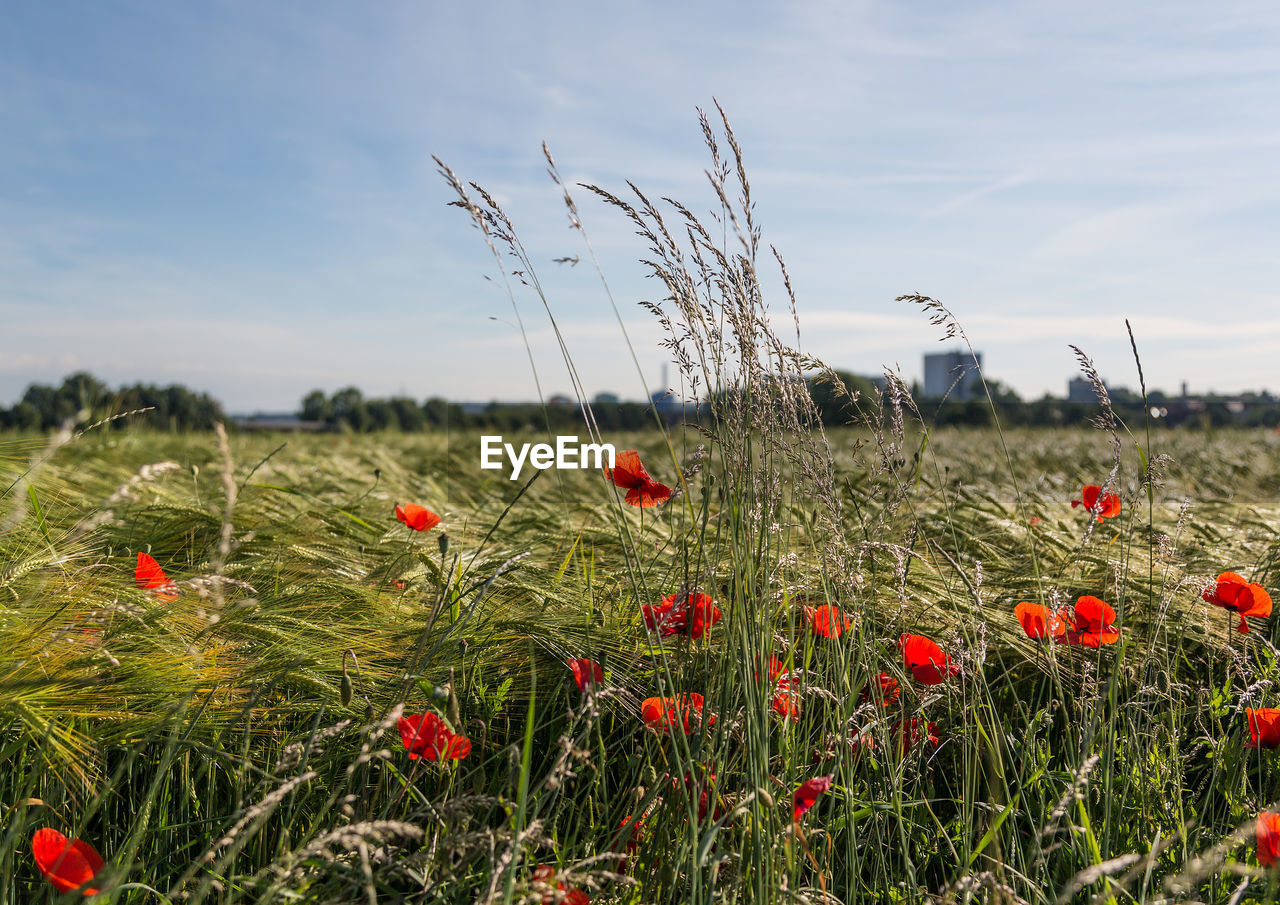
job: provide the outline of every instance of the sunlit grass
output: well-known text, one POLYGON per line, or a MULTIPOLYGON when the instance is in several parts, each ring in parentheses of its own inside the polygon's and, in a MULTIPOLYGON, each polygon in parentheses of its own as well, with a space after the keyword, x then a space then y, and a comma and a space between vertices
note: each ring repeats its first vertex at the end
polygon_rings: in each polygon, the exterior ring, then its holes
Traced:
MULTIPOLYGON (((223 481, 212 437, 87 436, 61 449, 33 475, 26 515, 3 536, 0 678, 9 901, 45 895, 26 848, 32 830, 47 825, 90 840, 107 856, 107 876, 168 892, 182 877, 197 901, 254 901, 277 886, 320 902, 406 894, 438 902, 521 895, 533 863, 555 863, 598 901, 784 901, 796 895, 912 900, 976 886, 1030 901, 1052 901, 1092 865, 1135 854, 1126 894, 1152 901, 1171 894, 1166 880, 1192 869, 1188 887, 1214 898, 1238 886, 1229 863, 1253 861, 1247 842, 1196 868, 1195 859, 1245 825, 1278 793, 1268 751, 1248 750, 1243 707, 1276 703, 1272 620, 1240 636, 1224 613, 1199 599, 1202 584, 1227 567, 1269 584, 1276 562, 1275 438, 1260 434, 1165 434, 1161 449, 1175 458, 1150 505, 1124 477, 1122 515, 1086 532, 1087 518, 1067 501, 1108 468, 1106 439, 1075 432, 1009 434, 1033 526, 1019 512, 990 456, 991 433, 938 432, 924 457, 885 463, 858 431, 833 435, 855 595, 837 600, 802 500, 778 514, 768 574, 745 568, 711 460, 690 482, 689 505, 619 512, 597 473, 545 473, 510 507, 521 486, 476 469, 467 454, 474 439, 308 437, 279 440, 233 438, 237 502, 221 600, 183 584, 210 574, 222 523, 223 481), (1123 642, 1102 651, 1046 646, 1027 640, 1011 614, 1018 600, 1069 601, 1089 592, 1118 609, 1123 642), (366 731, 396 705, 455 716, 476 747, 453 767, 405 760, 394 729, 373 741, 366 731), (648 638, 638 609, 689 584, 713 594, 725 614, 705 641, 648 638), (644 731, 641 698, 699 690, 717 723, 687 738, 644 731), (893 646, 903 630, 929 635, 963 665, 963 675, 938 687, 913 684, 893 646), (802 717, 793 723, 773 713, 759 664, 773 652, 796 670, 802 717), (178 601, 164 603, 132 586, 135 552, 149 549, 183 589, 178 601), (898 757, 890 723, 903 715, 935 720, 941 743, 898 757), (807 778, 831 773, 836 783, 805 818, 803 839, 790 829, 790 793, 807 778), (315 772, 236 834, 234 858, 202 862, 205 852, 284 782, 315 772), (840 640, 812 636, 800 609, 830 599, 856 620, 840 640), (602 660, 608 675, 601 693, 585 702, 563 662, 572 655, 602 660), (610 852, 624 817, 645 813, 645 839, 620 876, 610 852), (415 536, 392 517, 395 502, 424 501, 445 518, 439 529, 415 536), (882 670, 902 683, 901 715, 863 702, 861 691, 882 670), (133 486, 104 519, 94 518, 142 466, 164 460, 179 466, 133 486), (706 770, 713 804, 701 818, 680 777, 706 770), (284 750, 347 720, 310 755, 284 750), (353 683, 351 704, 340 703, 344 651, 353 683), (901 485, 910 492, 892 509, 883 503, 901 485)), ((674 478, 653 442, 638 442, 656 476, 674 478)), ((157 901, 152 892, 126 888, 119 900, 157 901)), ((701 440, 677 434, 678 455, 701 440)))

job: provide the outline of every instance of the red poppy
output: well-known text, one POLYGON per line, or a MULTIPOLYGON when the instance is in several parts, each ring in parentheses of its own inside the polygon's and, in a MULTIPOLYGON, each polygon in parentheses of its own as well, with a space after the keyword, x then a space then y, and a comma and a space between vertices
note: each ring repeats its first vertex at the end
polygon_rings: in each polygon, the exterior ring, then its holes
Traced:
POLYGON ((824 605, 816 608, 810 607, 804 607, 804 613, 811 629, 814 634, 827 638, 838 637, 852 626, 852 620, 833 605, 824 605))
POLYGON ((651 478, 641 463, 637 452, 631 449, 616 454, 613 467, 605 470, 606 477, 619 487, 627 490, 625 500, 628 504, 644 508, 656 506, 668 500, 671 494, 671 488, 651 478))
POLYGON ((80 889, 83 895, 94 895, 100 890, 93 887, 82 888, 104 867, 104 860, 90 844, 78 839, 70 841, 60 832, 51 828, 40 828, 33 835, 31 845, 32 855, 40 872, 61 892, 65 892, 80 889))
POLYGON ((442 718, 433 713, 403 716, 398 721, 398 729, 410 759, 424 759, 436 761, 463 759, 468 755, 472 746, 469 738, 453 732, 442 718))
MULTIPOLYGON (((704 699, 700 693, 682 693, 673 697, 652 697, 644 699, 641 706, 642 717, 647 727, 663 733, 669 728, 681 724, 686 735, 696 730, 698 720, 702 719, 704 699), (690 716, 694 717, 692 724, 690 716)), ((715 721, 714 715, 707 714, 707 726, 713 726, 715 721)))
POLYGON ((1262 617, 1269 616, 1272 611, 1272 602, 1269 594, 1260 584, 1247 582, 1244 578, 1232 572, 1224 572, 1218 577, 1215 587, 1206 588, 1202 594, 1204 600, 1229 611, 1236 612, 1241 619, 1237 630, 1242 633, 1249 633, 1246 616, 1262 617))
POLYGON ((1280 858, 1280 814, 1265 812, 1259 814, 1256 825, 1256 847, 1258 859, 1262 866, 1269 867, 1280 858))
POLYGON ((1044 606, 1023 601, 1016 605, 1014 613, 1028 637, 1038 640, 1046 638, 1061 636, 1066 630, 1066 625, 1060 616, 1044 606))
POLYGON ((710 632, 711 627, 721 619, 721 613, 711 597, 703 593, 687 591, 665 597, 659 605, 641 605, 642 616, 649 630, 657 631, 664 637, 680 634, 687 635, 695 640, 700 640, 710 632))
POLYGON ((801 818, 815 803, 818 797, 829 789, 832 783, 833 775, 829 775, 808 780, 799 786, 793 797, 794 810, 793 815, 793 821, 798 822, 801 818))
POLYGON ((585 693, 590 685, 603 683, 604 678, 603 669, 599 664, 587 658, 572 658, 566 661, 580 690, 585 693))
POLYGON ((798 693, 791 687, 789 678, 784 677, 777 683, 775 692, 770 699, 770 706, 775 712, 785 719, 789 719, 795 722, 800 720, 802 707, 798 693))
POLYGON ((896 722, 891 729, 891 733, 899 737, 899 750, 900 756, 905 757, 914 746, 921 744, 926 744, 935 748, 939 745, 940 740, 936 730, 936 722, 926 720, 920 717, 910 717, 896 722))
POLYGON ((555 881, 555 869, 549 865, 538 865, 532 873, 532 880, 536 883, 541 883, 552 887, 553 891, 546 892, 541 899, 541 903, 553 903, 558 902, 564 905, 589 905, 590 899, 586 893, 576 888, 568 887, 562 882, 555 881), (557 896, 556 892, 563 892, 562 896, 557 896))
MULTIPOLYGON (((682 782, 674 776, 670 777, 672 792, 677 794, 683 790, 691 799, 696 792, 698 799, 698 816, 699 820, 703 819, 708 811, 711 800, 716 779, 716 773, 705 764, 696 764, 695 769, 685 773, 682 782)), ((722 813, 721 809, 717 806, 714 810, 713 819, 719 819, 722 813)))
POLYGON ((872 701, 881 707, 887 709, 897 705, 900 695, 900 686, 897 679, 886 673, 880 672, 861 690, 861 701, 872 701))
POLYGON ((929 685, 941 684, 948 676, 960 674, 960 665, 951 662, 947 656, 937 644, 928 638, 917 634, 904 633, 900 636, 898 644, 903 655, 905 667, 911 672, 916 681, 929 685))
POLYGON ((414 504, 395 506, 395 514, 397 519, 413 530, 422 532, 430 530, 441 522, 441 517, 420 505, 414 504))
POLYGON ((1116 493, 1109 491, 1103 494, 1100 485, 1085 485, 1082 489, 1082 499, 1077 499, 1072 501, 1073 508, 1083 505, 1086 509, 1097 514, 1097 519, 1100 523, 1104 518, 1114 517, 1121 512, 1121 500, 1116 493))
POLYGON ((151 591, 155 597, 166 602, 176 600, 178 596, 178 588, 168 577, 155 559, 147 553, 139 552, 135 574, 135 583, 138 588, 151 591))
POLYGON ((783 718, 798 721, 801 713, 801 703, 798 691, 792 687, 793 678, 786 670, 785 664, 775 656, 770 656, 768 667, 769 682, 773 693, 770 699, 770 707, 783 718))
POLYGON ((1250 741, 1244 745, 1248 748, 1275 748, 1280 747, 1280 709, 1270 708, 1246 708, 1246 714, 1250 735, 1250 741))
POLYGON ((647 839, 647 833, 643 821, 628 815, 619 823, 619 831, 611 848, 615 853, 625 848, 625 854, 620 854, 618 870, 626 873, 628 859, 637 856, 640 845, 647 839))
POLYGON ((1073 645, 1080 645, 1093 648, 1116 643, 1120 634, 1119 629, 1113 624, 1116 616, 1113 608, 1096 597, 1084 595, 1075 602, 1074 611, 1064 611, 1067 623, 1063 635, 1055 636, 1055 640, 1073 645))

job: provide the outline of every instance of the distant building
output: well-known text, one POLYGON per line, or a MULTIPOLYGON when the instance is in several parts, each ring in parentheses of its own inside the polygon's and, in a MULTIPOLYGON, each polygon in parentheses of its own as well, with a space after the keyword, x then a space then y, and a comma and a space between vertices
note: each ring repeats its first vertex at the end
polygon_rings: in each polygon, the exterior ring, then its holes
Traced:
POLYGON ((548 405, 563 407, 569 407, 575 404, 574 400, 565 394, 555 394, 547 400, 548 405))
POLYGON ((243 431, 286 432, 320 432, 334 430, 335 426, 316 420, 304 420, 292 413, 265 413, 259 412, 251 415, 232 415, 229 420, 239 429, 243 431))
POLYGON ((1068 383, 1067 401, 1074 403, 1096 403, 1098 399, 1094 385, 1086 378, 1077 376, 1070 379, 1068 383))
MULTIPOLYGON (((1084 377, 1077 376, 1069 380, 1068 385, 1067 401, 1074 403, 1098 403, 1098 398, 1096 388, 1090 380, 1084 377)), ((1118 387, 1108 384, 1104 380, 1103 385, 1112 400, 1123 402, 1130 393, 1126 388, 1118 387)))
POLYGON ((981 378, 982 354, 958 351, 924 354, 924 384, 923 393, 924 397, 939 398, 946 396, 950 399, 964 402, 982 396, 982 382, 981 378))

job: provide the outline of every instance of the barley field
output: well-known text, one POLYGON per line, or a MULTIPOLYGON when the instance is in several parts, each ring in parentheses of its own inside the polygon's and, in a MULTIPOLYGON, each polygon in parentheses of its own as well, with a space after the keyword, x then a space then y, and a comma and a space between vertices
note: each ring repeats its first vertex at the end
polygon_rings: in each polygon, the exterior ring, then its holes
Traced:
POLYGON ((173 436, 127 431, 5 440, 0 545, 0 712, 3 716, 4 902, 55 901, 59 894, 32 857, 33 835, 46 828, 89 843, 105 862, 92 882, 103 902, 444 902, 1267 901, 1276 891, 1255 821, 1280 795, 1264 713, 1279 701, 1273 619, 1238 616, 1202 598, 1223 571, 1274 587, 1280 534, 1278 439, 1273 434, 1162 432, 1117 446, 1107 431, 896 431, 891 419, 882 432, 849 429, 826 436, 832 472, 817 475, 812 436, 717 436, 715 428, 606 439, 639 452, 651 477, 674 491, 662 506, 636 507, 599 471, 540 471, 517 483, 479 467, 479 436, 173 436), (1091 595, 1114 608, 1115 643, 1030 637, 1013 611, 1023 601, 1057 611, 1091 595), (1088 483, 1116 489, 1120 513, 1104 519, 1070 503, 1088 483), (423 504, 442 520, 419 532, 396 520, 396 505, 423 504), (902 635, 932 639, 946 658, 907 663, 902 635), (399 730, 420 714, 440 729, 428 745, 399 730), (137 574, 139 552, 153 556, 167 583, 137 574))

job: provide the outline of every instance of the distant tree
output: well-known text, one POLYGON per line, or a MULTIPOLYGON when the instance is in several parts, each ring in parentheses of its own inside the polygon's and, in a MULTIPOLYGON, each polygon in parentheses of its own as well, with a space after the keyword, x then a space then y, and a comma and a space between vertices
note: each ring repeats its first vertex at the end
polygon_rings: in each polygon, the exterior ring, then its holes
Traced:
POLYGON ((333 415, 332 406, 323 390, 316 389, 307 394, 302 401, 302 405, 299 414, 300 420, 318 422, 331 423, 333 415))
POLYGON ((369 417, 362 392, 357 387, 347 387, 336 392, 330 402, 334 423, 344 425, 352 431, 358 432, 368 429, 369 417))
POLYGON ((163 430, 209 430, 216 421, 226 421, 220 403, 206 394, 198 394, 178 384, 166 387, 138 384, 113 391, 90 374, 80 372, 66 377, 58 388, 34 383, 29 386, 18 404, 8 411, 0 410, 0 426, 25 430, 49 430, 71 420, 82 424, 109 419, 126 412, 140 412, 128 418, 111 421, 108 427, 115 429, 141 425, 163 430))
POLYGON ((834 374, 822 373, 808 378, 808 390, 824 425, 840 425, 860 422, 862 417, 859 413, 858 406, 877 406, 879 397, 879 392, 872 379, 843 371, 835 371, 834 374))
POLYGON ((400 430, 408 432, 417 432, 423 430, 426 425, 426 417, 422 409, 415 400, 405 397, 392 397, 388 402, 392 415, 400 430))

